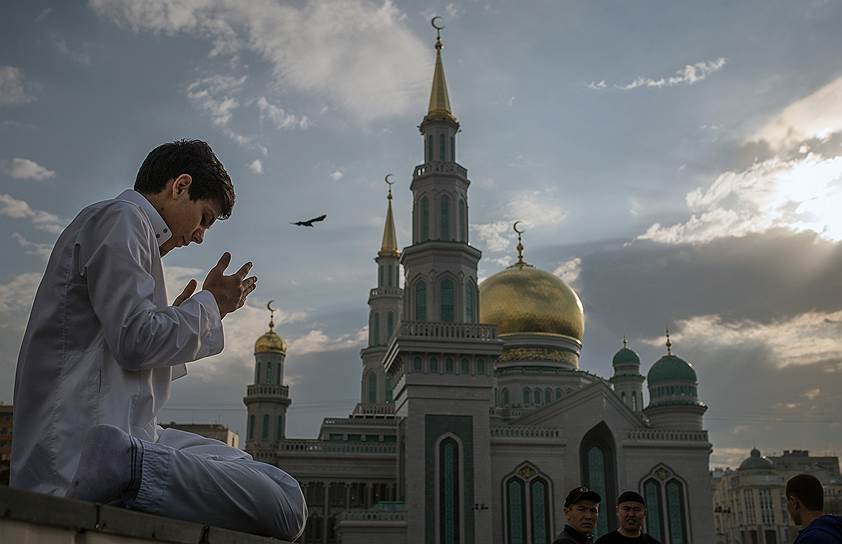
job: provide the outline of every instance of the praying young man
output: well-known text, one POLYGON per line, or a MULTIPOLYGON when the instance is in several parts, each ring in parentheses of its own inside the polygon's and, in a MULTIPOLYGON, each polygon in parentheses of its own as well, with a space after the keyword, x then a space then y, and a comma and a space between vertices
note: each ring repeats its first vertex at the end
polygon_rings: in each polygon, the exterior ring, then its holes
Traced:
POLYGON ((658 540, 643 532, 643 524, 647 514, 645 502, 641 495, 633 491, 625 491, 617 499, 616 513, 619 521, 619 528, 602 536, 597 540, 596 544, 661 544, 658 540))
POLYGON ((570 491, 565 500, 563 509, 567 522, 562 532, 552 544, 591 544, 593 540, 593 531, 596 525, 599 513, 599 504, 602 498, 598 493, 586 487, 577 487, 570 491))
POLYGON ((796 539, 793 544, 842 544, 842 517, 824 513, 824 491, 821 482, 814 476, 807 474, 799 474, 789 479, 786 485, 785 491, 788 512, 794 524, 802 527, 796 539))
POLYGON ((232 275, 224 275, 232 257, 226 252, 209 272, 199 293, 193 279, 169 306, 160 258, 174 249, 201 242, 216 219, 225 219, 231 214, 235 198, 232 182, 223 165, 205 142, 183 140, 161 145, 149 153, 139 170, 134 187, 113 199, 87 206, 63 231, 54 247, 35 298, 19 355, 15 385, 15 434, 11 462, 11 487, 38 492, 124 506, 142 511, 291 540, 301 533, 308 513, 299 484, 280 468, 254 461, 249 454, 218 441, 157 425, 157 415, 170 393, 170 381, 186 374, 185 364, 223 351, 223 317, 241 307, 256 285, 257 277, 246 277, 252 265, 248 262, 232 275))

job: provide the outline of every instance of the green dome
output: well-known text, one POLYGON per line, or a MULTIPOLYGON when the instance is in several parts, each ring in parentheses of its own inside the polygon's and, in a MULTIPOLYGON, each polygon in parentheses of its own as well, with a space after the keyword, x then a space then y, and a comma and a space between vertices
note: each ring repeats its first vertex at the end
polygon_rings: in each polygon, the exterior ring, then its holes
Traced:
POLYGON ((614 355, 613 360, 613 366, 633 364, 640 365, 640 360, 638 354, 632 350, 625 347, 623 347, 614 355))
POLYGON ((738 470, 751 470, 755 469, 768 470, 773 469, 774 465, 772 461, 766 457, 761 455, 760 451, 754 447, 750 452, 750 457, 744 460, 739 466, 738 470))
POLYGON ((683 381, 697 383, 697 376, 691 364, 684 360, 674 355, 669 354, 662 357, 653 365, 648 374, 647 379, 650 385, 654 383, 670 381, 683 381))

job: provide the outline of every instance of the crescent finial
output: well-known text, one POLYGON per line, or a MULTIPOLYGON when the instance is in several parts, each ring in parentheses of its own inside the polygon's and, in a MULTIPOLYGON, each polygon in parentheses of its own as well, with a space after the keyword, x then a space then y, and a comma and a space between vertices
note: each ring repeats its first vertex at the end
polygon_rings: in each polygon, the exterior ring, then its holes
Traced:
POLYGON ((270 306, 274 301, 274 299, 270 300, 269 300, 266 307, 270 312, 274 312, 276 310, 270 306))
POLYGON ((274 312, 277 310, 273 308, 272 309, 271 305, 274 301, 274 299, 270 300, 269 300, 266 307, 270 312, 270 322, 269 324, 270 330, 273 330, 275 324, 274 323, 274 312))
POLYGON ((443 19, 439 16, 433 16, 431 20, 431 25, 438 31, 439 31, 445 28, 445 25, 438 26, 436 23, 437 18, 438 20, 443 19))
POLYGON ((390 186, 394 184, 395 182, 389 180, 390 177, 393 177, 393 174, 390 173, 385 176, 384 181, 390 186))
POLYGON ((513 227, 514 232, 515 232, 520 235, 521 234, 522 234, 526 231, 522 230, 518 230, 517 226, 521 221, 519 220, 514 222, 513 227))

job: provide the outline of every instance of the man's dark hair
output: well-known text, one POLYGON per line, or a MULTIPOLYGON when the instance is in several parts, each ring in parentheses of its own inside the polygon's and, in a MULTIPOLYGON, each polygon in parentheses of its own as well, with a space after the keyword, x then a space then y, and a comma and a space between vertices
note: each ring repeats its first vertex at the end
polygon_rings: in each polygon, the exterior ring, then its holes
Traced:
POLYGON ((199 140, 179 140, 161 145, 150 152, 139 169, 134 187, 136 191, 146 194, 154 194, 164 189, 168 181, 182 174, 189 174, 193 180, 188 190, 190 200, 208 199, 216 201, 220 205, 221 213, 219 219, 227 219, 231 214, 235 199, 232 181, 224 167, 207 143, 199 140))
POLYGON ((793 497, 799 500, 808 510, 815 511, 823 511, 823 488, 821 482, 813 476, 808 474, 799 474, 789 479, 786 485, 785 493, 787 497, 793 497))

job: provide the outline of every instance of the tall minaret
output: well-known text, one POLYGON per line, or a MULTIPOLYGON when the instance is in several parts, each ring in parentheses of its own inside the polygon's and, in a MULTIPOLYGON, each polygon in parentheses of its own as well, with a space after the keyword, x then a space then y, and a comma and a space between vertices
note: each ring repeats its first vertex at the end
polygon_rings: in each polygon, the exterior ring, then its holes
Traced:
POLYGON ((285 438, 286 411, 291 402, 289 395, 289 388, 283 384, 284 365, 287 348, 287 342, 274 331, 274 310, 271 306, 273 301, 269 301, 267 308, 270 312, 269 330, 255 342, 255 365, 254 384, 247 386, 247 395, 242 399, 248 411, 247 422, 246 449, 257 458, 262 457, 262 453, 270 451, 281 440, 285 438))
MULTIPOLYGON (((401 256, 405 277, 402 322, 382 361, 394 391, 394 411, 398 418, 398 497, 406 504, 407 544, 421 544, 431 542, 492 542, 493 494, 490 449, 480 446, 491 442, 489 410, 492 401, 494 364, 502 350, 502 341, 496 337, 496 326, 478 323, 477 264, 482 253, 468 244, 467 171, 455 161, 455 138, 460 126, 450 108, 441 55, 443 44, 437 31, 435 68, 428 111, 419 127, 423 138, 425 162, 415 168, 411 185, 413 196, 413 241, 401 256)), ((431 23, 439 32, 442 28, 435 17, 431 23)))
POLYGON ((378 266, 378 274, 377 287, 370 291, 368 302, 370 308, 369 317, 369 331, 368 346, 361 351, 363 370, 362 375, 360 404, 364 406, 381 405, 392 400, 391 387, 387 387, 384 368, 382 362, 388 344, 399 324, 401 313, 403 291, 400 286, 400 253, 398 249, 392 206, 391 173, 384 178, 389 187, 387 198, 387 210, 381 247, 375 260, 378 266))
POLYGON ((403 310, 404 319, 408 321, 462 322, 476 323, 478 319, 477 265, 482 252, 468 244, 468 208, 467 191, 470 183, 467 177, 467 170, 456 162, 456 138, 460 125, 451 111, 441 54, 443 43, 437 30, 435 67, 428 111, 419 126, 424 147, 424 163, 415 167, 411 187, 413 194, 413 206, 412 245, 404 249, 402 260, 406 277, 403 310))
POLYGON ((623 337, 623 347, 614 356, 612 362, 614 373, 610 380, 614 387, 615 391, 621 398, 633 411, 638 413, 643 411, 643 401, 642 392, 645 378, 640 373, 640 360, 638 354, 629 348, 627 338, 623 337))

